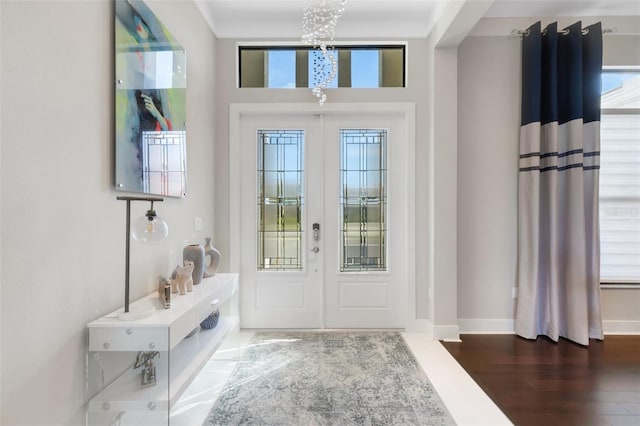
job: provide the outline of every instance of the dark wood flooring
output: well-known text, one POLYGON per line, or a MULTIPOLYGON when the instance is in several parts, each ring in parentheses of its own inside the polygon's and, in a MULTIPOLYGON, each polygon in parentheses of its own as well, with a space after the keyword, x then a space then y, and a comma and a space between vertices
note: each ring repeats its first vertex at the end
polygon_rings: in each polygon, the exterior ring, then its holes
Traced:
POLYGON ((555 343, 549 339, 540 337, 534 341, 511 335, 461 335, 461 343, 443 342, 443 345, 516 426, 540 425, 545 426, 633 425, 640 426, 640 336, 605 336, 604 341, 592 340, 587 348, 565 340, 555 343))

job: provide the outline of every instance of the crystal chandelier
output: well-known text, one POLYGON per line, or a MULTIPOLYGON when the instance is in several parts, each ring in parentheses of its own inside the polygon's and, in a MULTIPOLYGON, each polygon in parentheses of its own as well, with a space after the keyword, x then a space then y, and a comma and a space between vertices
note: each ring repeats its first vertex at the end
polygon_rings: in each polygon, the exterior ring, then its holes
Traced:
POLYGON ((313 84, 312 93, 318 98, 320 105, 324 104, 327 96, 324 90, 337 77, 337 61, 335 52, 331 44, 334 40, 336 24, 343 13, 346 0, 306 0, 303 12, 302 27, 303 32, 302 39, 304 43, 320 49, 320 55, 315 55, 312 64, 312 72, 313 84))

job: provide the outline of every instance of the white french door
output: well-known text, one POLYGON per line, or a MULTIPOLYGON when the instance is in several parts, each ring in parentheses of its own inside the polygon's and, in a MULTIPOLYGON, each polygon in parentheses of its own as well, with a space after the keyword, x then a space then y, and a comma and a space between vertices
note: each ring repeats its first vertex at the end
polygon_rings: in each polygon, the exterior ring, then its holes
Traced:
POLYGON ((257 113, 241 115, 240 120, 239 194, 231 194, 239 197, 241 303, 241 326, 245 328, 403 328, 405 323, 407 267, 406 184, 406 133, 403 115, 350 113, 298 114, 257 113))

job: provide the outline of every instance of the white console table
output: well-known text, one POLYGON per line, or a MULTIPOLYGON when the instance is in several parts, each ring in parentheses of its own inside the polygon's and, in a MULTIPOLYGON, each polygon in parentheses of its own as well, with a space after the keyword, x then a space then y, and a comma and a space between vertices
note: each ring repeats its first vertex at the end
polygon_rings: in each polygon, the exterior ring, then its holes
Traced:
POLYGON ((157 293, 151 294, 131 304, 131 308, 152 304, 157 308, 152 316, 132 321, 123 321, 117 318, 122 308, 88 324, 89 334, 89 352, 87 357, 88 389, 96 391, 87 404, 87 424, 93 425, 157 423, 169 424, 170 410, 194 378, 231 331, 237 330, 239 325, 238 302, 238 274, 219 274, 205 279, 186 295, 172 294, 171 306, 168 310, 162 307, 157 293), (141 382, 141 369, 134 370, 132 366, 139 351, 159 351, 159 357, 155 359, 156 375, 156 385, 143 388, 141 382), (219 308, 220 314, 217 326, 209 330, 201 330, 190 337, 184 338, 215 310, 219 308))

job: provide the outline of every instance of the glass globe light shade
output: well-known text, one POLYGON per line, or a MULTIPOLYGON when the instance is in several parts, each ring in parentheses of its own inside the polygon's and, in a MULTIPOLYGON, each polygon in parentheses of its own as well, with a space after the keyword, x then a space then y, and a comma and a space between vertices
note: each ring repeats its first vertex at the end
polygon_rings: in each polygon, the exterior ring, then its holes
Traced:
POLYGON ((152 215, 148 212, 146 216, 141 217, 135 221, 132 231, 132 236, 134 240, 143 242, 154 241, 162 241, 166 239, 168 235, 168 226, 166 222, 155 214, 155 211, 152 215))

